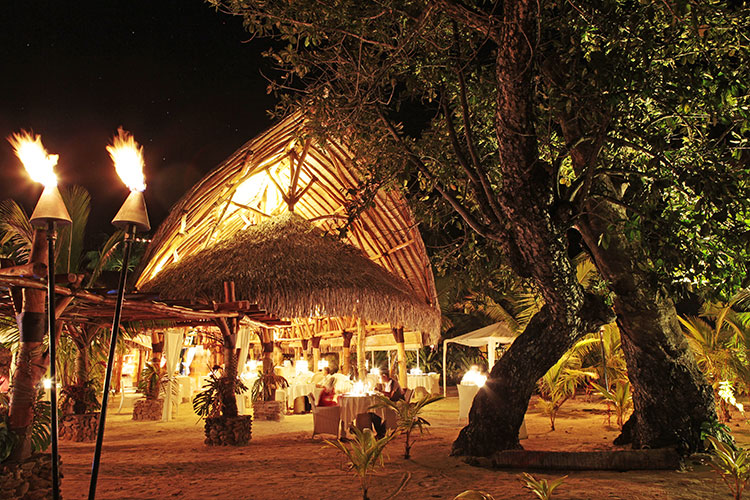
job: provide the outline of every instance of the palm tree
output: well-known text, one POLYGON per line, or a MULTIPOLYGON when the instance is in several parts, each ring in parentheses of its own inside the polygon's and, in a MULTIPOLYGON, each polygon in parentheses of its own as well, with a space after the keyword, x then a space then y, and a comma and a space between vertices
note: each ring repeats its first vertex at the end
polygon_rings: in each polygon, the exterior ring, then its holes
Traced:
POLYGON ((588 378, 595 377, 597 373, 582 368, 583 359, 588 347, 599 342, 598 338, 587 337, 577 342, 556 364, 552 366, 538 382, 538 387, 541 399, 539 405, 543 412, 549 417, 551 430, 555 431, 555 422, 557 414, 564 403, 575 394, 575 389, 588 378))
MULTIPOLYGON (((43 290, 27 289, 14 295, 18 300, 15 306, 20 332, 17 367, 14 374, 9 416, 10 427, 17 437, 17 443, 11 456, 15 459, 26 458, 31 452, 29 434, 34 417, 34 404, 37 389, 48 367, 49 355, 44 346, 45 320, 45 294, 43 290)), ((26 263, 47 263, 46 241, 46 229, 32 228, 27 215, 21 207, 11 199, 0 203, 0 243, 5 250, 8 261, 6 265, 16 265, 26 263)), ((56 272, 74 273, 82 269, 83 239, 90 210, 90 198, 85 189, 75 186, 69 189, 61 189, 61 194, 72 220, 72 224, 59 229, 55 260, 56 272)), ((56 316, 60 316, 74 298, 65 296, 54 304, 56 316)), ((57 322, 56 339, 63 329, 63 322, 57 322)), ((117 237, 113 236, 108 243, 109 248, 114 247, 117 237)), ((99 267, 107 263, 105 258, 99 262, 99 267)))

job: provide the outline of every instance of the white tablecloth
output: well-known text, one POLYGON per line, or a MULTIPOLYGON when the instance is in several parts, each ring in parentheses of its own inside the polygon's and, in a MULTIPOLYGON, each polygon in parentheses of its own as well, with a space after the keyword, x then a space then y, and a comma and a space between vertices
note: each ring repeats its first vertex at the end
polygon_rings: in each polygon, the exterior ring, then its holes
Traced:
POLYGON ((407 388, 414 390, 418 387, 423 387, 431 394, 436 394, 440 392, 439 383, 439 375, 424 374, 420 375, 411 375, 407 375, 407 388))
POLYGON ((189 376, 176 376, 176 381, 179 385, 179 401, 181 402, 190 401, 192 394, 192 381, 189 376))
POLYGON ((480 386, 472 385, 458 384, 459 404, 459 422, 468 420, 469 413, 473 400, 479 389, 480 386))
POLYGON ((374 405, 379 401, 377 396, 363 395, 364 396, 341 395, 339 397, 338 402, 341 407, 341 420, 344 424, 345 428, 354 421, 357 415, 364 413, 372 412, 384 418, 385 409, 369 410, 370 406, 374 405))
POLYGON ((298 383, 291 385, 287 388, 287 394, 288 396, 287 403, 289 406, 293 405, 295 399, 298 397, 306 396, 315 391, 315 385, 310 383, 298 383))

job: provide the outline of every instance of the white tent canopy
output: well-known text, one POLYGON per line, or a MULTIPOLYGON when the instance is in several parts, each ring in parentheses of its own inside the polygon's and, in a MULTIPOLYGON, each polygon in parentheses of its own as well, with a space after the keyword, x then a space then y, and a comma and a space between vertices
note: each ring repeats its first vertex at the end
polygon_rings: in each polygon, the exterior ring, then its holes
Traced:
POLYGON ((488 358, 488 370, 491 370, 495 362, 495 352, 497 344, 511 344, 515 338, 508 325, 504 322, 498 322, 493 324, 456 337, 444 340, 443 345, 443 386, 444 396, 447 396, 447 347, 448 343, 456 343, 473 347, 478 347, 487 346, 488 358))

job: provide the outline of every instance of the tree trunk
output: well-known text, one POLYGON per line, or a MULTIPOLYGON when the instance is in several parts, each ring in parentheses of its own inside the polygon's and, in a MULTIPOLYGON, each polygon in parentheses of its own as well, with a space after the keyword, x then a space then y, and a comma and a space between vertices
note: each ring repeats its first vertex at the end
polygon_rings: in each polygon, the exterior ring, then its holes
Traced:
POLYGON ((631 444, 636 448, 677 447, 683 454, 701 449, 700 430, 701 423, 716 418, 715 404, 711 389, 697 365, 682 332, 674 305, 666 293, 654 284, 636 263, 647 261, 637 241, 628 241, 622 229, 622 221, 627 220, 623 209, 608 202, 603 202, 589 208, 599 216, 586 219, 580 230, 602 277, 609 282, 609 288, 615 295, 614 304, 629 376, 633 389, 634 412, 615 443, 631 444), (606 248, 598 244, 601 233, 609 235, 606 248), (616 228, 607 227, 614 223, 616 228))
POLYGON ((521 448, 518 436, 529 401, 538 381, 578 339, 612 318, 607 316, 609 309, 600 298, 593 295, 586 295, 581 305, 581 316, 588 316, 577 327, 560 330, 560 324, 552 317, 550 308, 546 305, 531 320, 522 334, 518 336, 505 354, 495 363, 486 383, 475 396, 469 415, 469 425, 462 429, 452 448, 452 455, 489 456, 500 450, 521 448))
MULTIPOLYGON (((38 386, 47 368, 47 362, 45 358, 43 341, 46 330, 45 305, 45 291, 25 288, 22 294, 22 312, 16 316, 20 334, 20 343, 16 368, 13 377, 9 416, 9 427, 19 439, 10 455, 10 460, 20 460, 30 456, 31 450, 29 438, 30 429, 33 419, 33 410, 38 386)), ((47 263, 46 229, 35 229, 28 263, 47 263)))
POLYGON ((86 347, 75 342, 76 350, 76 358, 75 365, 76 379, 75 384, 81 386, 88 380, 88 353, 86 347))
POLYGON ((357 321, 357 370, 358 380, 364 382, 367 374, 366 361, 366 329, 364 321, 360 318, 357 321))

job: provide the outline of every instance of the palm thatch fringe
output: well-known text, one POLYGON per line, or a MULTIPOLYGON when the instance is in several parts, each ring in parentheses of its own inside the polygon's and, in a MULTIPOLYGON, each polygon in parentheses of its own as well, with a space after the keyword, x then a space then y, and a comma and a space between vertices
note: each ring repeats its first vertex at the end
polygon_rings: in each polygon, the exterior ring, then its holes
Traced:
POLYGON ((330 316, 334 317, 353 316, 376 322, 399 324, 434 335, 438 333, 440 319, 437 310, 416 297, 408 284, 368 259, 361 251, 334 238, 294 213, 286 213, 239 232, 232 238, 188 256, 167 266, 151 280, 141 286, 141 291, 158 293, 163 299, 220 299, 225 281, 234 281, 238 300, 249 300, 280 317, 291 318, 330 316))

